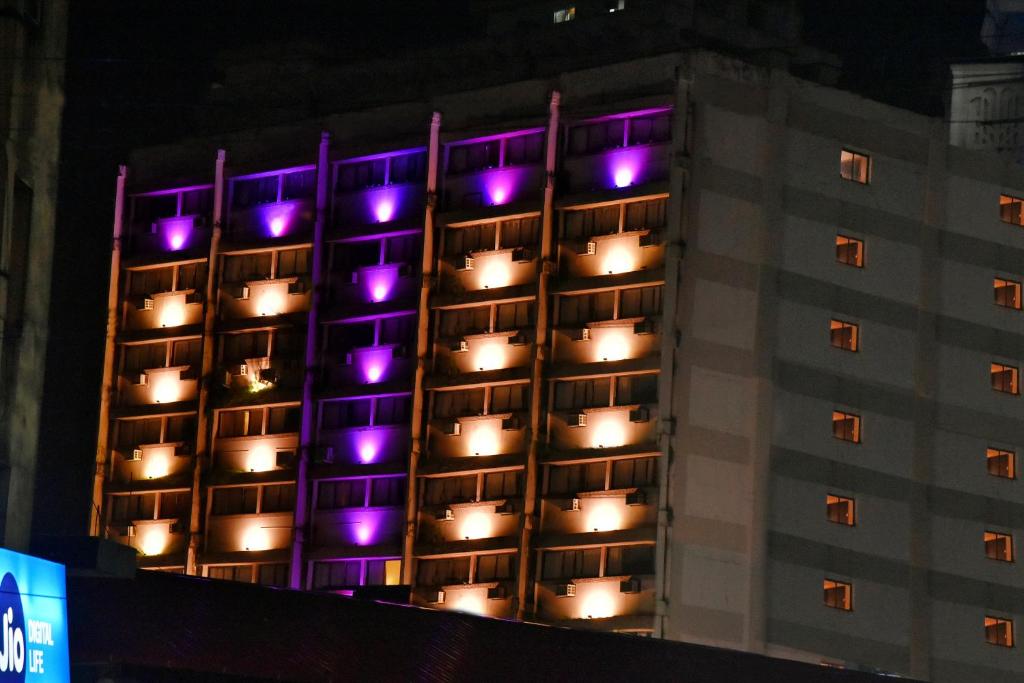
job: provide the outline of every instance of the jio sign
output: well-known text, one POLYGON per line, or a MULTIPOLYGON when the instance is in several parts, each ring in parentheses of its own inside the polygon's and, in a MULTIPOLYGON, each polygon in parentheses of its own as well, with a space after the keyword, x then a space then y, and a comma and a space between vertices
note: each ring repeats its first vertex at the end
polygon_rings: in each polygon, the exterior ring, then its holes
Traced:
POLYGON ((23 682, 70 681, 67 627, 65 570, 63 565, 0 549, 0 651, 0 683, 11 681, 23 682))

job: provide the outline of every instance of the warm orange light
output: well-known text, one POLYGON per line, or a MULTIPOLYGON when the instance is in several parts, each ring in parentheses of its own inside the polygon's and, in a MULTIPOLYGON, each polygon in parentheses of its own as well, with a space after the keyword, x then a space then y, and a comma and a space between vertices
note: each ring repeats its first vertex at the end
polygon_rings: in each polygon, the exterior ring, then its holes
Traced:
POLYGON ((625 330, 621 328, 596 328, 591 331, 592 338, 596 336, 595 354, 594 361, 615 361, 622 360, 628 357, 630 344, 625 330))
POLYGON ((504 339, 498 340, 489 339, 473 345, 475 350, 473 364, 474 369, 482 371, 501 369, 505 367, 506 363, 506 350, 508 346, 504 339))
POLYGON ((172 403, 179 400, 180 392, 180 376, 178 371, 168 372, 150 373, 150 379, 152 383, 152 398, 155 403, 172 403))
POLYGON ((507 259, 501 259, 497 256, 492 256, 487 259, 480 269, 479 284, 480 288, 487 288, 491 289, 505 287, 509 285, 511 276, 510 268, 510 264, 507 259))
POLYGON ((616 609, 615 600, 605 586, 594 586, 588 593, 582 602, 579 617, 589 619, 607 618, 615 615, 616 609))
POLYGON ((277 315, 283 312, 284 306, 284 298, 277 287, 266 287, 257 300, 257 313, 261 316, 268 316, 277 315))
POLYGON ((480 510, 474 510, 465 515, 462 521, 460 529, 460 534, 462 538, 472 540, 490 537, 492 530, 492 515, 480 510))
POLYGON ((608 274, 616 274, 630 272, 636 269, 635 255, 631 249, 620 240, 618 243, 613 243, 609 244, 607 251, 602 262, 602 272, 608 274))
POLYGON ((250 527, 245 533, 242 540, 244 549, 248 551, 259 551, 271 548, 270 535, 266 529, 257 524, 250 527))
POLYGON ((274 469, 276 462, 276 453, 268 444, 258 444, 251 449, 248 454, 246 464, 247 469, 251 472, 262 472, 274 469))
POLYGON ((626 442, 625 419, 625 413, 618 411, 612 412, 591 414, 591 448, 607 448, 623 446, 626 442))
POLYGON ((165 552, 167 541, 167 526, 156 524, 137 525, 136 532, 138 536, 137 547, 146 555, 159 555, 165 552))
POLYGON ((458 611, 480 615, 486 614, 486 605, 485 600, 480 591, 476 590, 462 590, 457 592, 460 594, 452 601, 452 609, 458 611))
POLYGON ((497 420, 481 420, 464 423, 464 428, 467 433, 468 454, 474 456, 484 456, 498 454, 500 442, 499 436, 500 432, 497 420))
POLYGON ((185 320, 185 314, 184 295, 172 297, 165 297, 160 306, 159 319, 159 324, 163 327, 176 327, 184 324, 185 320))
POLYGON ((608 531, 617 530, 622 527, 622 513, 621 506, 611 499, 592 499, 587 501, 585 505, 587 522, 586 523, 586 531, 608 531))
POLYGON ((165 449, 150 449, 145 452, 143 458, 143 467, 144 475, 149 479, 154 479, 164 477, 169 473, 170 465, 170 459, 165 449))

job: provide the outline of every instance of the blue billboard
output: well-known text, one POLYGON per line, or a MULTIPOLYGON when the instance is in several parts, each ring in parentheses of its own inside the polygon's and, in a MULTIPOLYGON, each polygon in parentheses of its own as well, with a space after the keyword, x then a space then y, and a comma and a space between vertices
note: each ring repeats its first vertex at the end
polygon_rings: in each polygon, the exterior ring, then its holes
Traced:
POLYGON ((6 549, 0 549, 0 662, 0 683, 15 682, 62 682, 70 680, 67 622, 65 569, 63 565, 17 553, 6 549))

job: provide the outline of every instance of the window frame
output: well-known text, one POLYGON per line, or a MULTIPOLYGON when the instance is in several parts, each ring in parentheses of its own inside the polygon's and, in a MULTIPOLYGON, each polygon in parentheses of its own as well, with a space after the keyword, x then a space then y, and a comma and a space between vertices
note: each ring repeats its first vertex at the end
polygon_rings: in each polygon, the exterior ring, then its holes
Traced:
POLYGON ((840 157, 840 178, 844 180, 856 183, 862 185, 871 185, 873 167, 872 156, 864 152, 857 151, 847 147, 842 147, 840 157), (864 166, 863 173, 857 173, 857 160, 863 160, 864 166), (846 174, 845 167, 848 162, 850 166, 849 176, 846 174), (846 155, 849 155, 848 160, 846 155))

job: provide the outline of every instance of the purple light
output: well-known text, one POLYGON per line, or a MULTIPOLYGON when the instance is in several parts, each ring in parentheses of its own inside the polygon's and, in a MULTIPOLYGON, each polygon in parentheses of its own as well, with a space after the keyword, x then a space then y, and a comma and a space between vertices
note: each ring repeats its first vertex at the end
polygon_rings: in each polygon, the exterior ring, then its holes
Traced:
POLYGON ((390 199, 381 199, 376 205, 374 211, 377 221, 382 223, 390 221, 394 214, 395 205, 390 199))
POLYGON ((375 460, 377 453, 377 449, 376 444, 369 440, 359 445, 359 456, 361 461, 365 464, 371 463, 375 460))
POLYGON ((261 217, 262 221, 270 236, 275 237, 279 237, 286 233, 289 227, 297 205, 293 203, 279 203, 266 205, 260 209, 261 217))
POLYGON ((524 176, 528 169, 518 167, 502 169, 485 173, 481 178, 483 189, 490 204, 495 206, 507 204, 515 199, 519 189, 524 183, 524 176))
POLYGON ((358 280, 363 286, 364 294, 369 302, 378 303, 388 299, 398 278, 398 264, 386 264, 379 266, 371 266, 359 270, 358 280))
POLYGON ((381 531, 381 511, 370 510, 356 511, 351 518, 351 541, 357 545, 371 545, 378 541, 378 537, 381 531))
POLYGON ((370 541, 371 535, 371 529, 363 522, 356 523, 356 540, 359 545, 365 545, 370 541))
POLYGON ((651 147, 637 147, 635 148, 625 148, 608 153, 605 158, 606 187, 623 188, 643 183, 648 181, 649 168, 651 164, 651 147))
POLYGON ((364 383, 371 384, 377 383, 383 380, 392 360, 393 354, 392 346, 386 347, 372 347, 352 350, 353 363, 360 368, 364 383))
POLYGON ((171 251, 179 251, 185 248, 187 245, 192 231, 194 220, 192 216, 160 219, 158 228, 162 235, 166 248, 171 251))
POLYGON ((632 169, 624 166, 616 170, 614 174, 614 183, 617 188, 622 188, 632 184, 634 174, 632 169))

